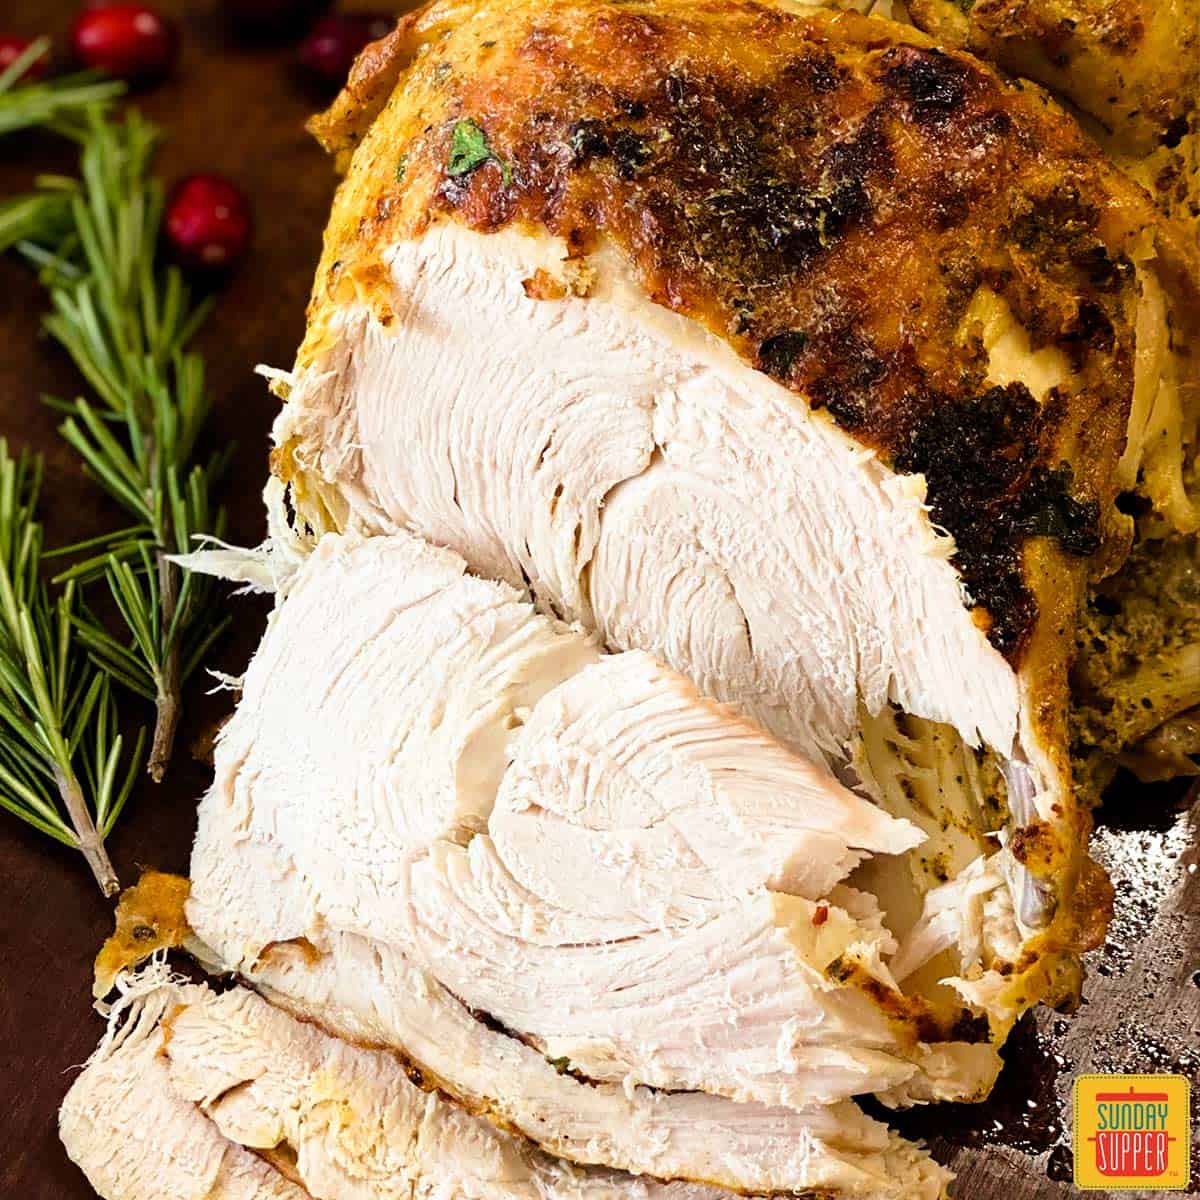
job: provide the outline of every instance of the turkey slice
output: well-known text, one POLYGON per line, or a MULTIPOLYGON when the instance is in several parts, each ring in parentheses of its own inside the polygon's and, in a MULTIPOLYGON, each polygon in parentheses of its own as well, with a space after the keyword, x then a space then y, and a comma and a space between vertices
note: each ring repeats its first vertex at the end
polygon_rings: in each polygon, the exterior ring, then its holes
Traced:
POLYGON ((171 1085, 168 1061, 163 1054, 165 1039, 162 1017, 183 998, 208 992, 202 988, 179 989, 169 986, 151 990, 131 1004, 125 1026, 105 1040, 68 1091, 59 1113, 59 1133, 67 1152, 103 1200, 309 1200, 310 1193, 283 1176, 248 1148, 226 1138, 201 1110, 178 1094, 171 1085))
MULTIPOLYGON (((726 1192, 683 1182, 665 1183, 599 1168, 577 1168, 540 1152, 531 1143, 459 1108, 437 1092, 423 1089, 392 1054, 346 1044, 284 1013, 242 987, 218 995, 205 986, 144 983, 115 1039, 107 1039, 64 1101, 61 1132, 68 1148, 106 1200, 221 1200, 245 1197, 327 1200, 585 1200, 716 1200, 726 1192), (155 1116, 154 1137, 146 1137, 145 1115, 155 1116)), ((808 1182, 844 1195, 910 1196, 930 1200, 943 1195, 947 1174, 925 1155, 860 1118, 867 1136, 860 1152, 837 1151, 811 1135, 805 1143, 808 1182)))
POLYGON ((800 1108, 862 1092, 907 1089, 910 1098, 977 1096, 988 1087, 999 1063, 990 1045, 958 1042, 919 1001, 899 992, 885 962, 896 947, 877 910, 834 884, 869 851, 882 863, 921 840, 913 826, 888 816, 729 714, 701 701, 687 682, 639 654, 600 657, 584 637, 535 614, 510 588, 465 576, 458 557, 399 535, 361 540, 329 536, 300 570, 246 676, 242 704, 221 737, 214 788, 202 805, 189 916, 199 936, 233 969, 251 968, 267 945, 303 936, 322 949, 332 931, 352 933, 407 955, 471 1007, 482 1010, 591 1078, 711 1092, 800 1108), (252 844, 274 867, 230 870, 235 851, 252 844), (246 875, 271 881, 247 890, 246 875))

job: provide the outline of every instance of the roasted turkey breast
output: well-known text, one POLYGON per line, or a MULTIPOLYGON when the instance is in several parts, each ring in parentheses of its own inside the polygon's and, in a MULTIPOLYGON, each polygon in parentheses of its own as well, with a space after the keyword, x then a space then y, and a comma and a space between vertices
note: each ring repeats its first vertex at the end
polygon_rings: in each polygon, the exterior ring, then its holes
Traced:
MULTIPOLYGON (((872 1091, 889 1103, 976 1098, 988 1091, 1000 1064, 983 1022, 963 1021, 902 990, 887 964, 899 950, 872 895, 842 882, 868 856, 884 871, 906 872, 897 856, 925 839, 913 824, 893 818, 734 716, 701 699, 686 680, 637 651, 602 657, 587 637, 536 613, 511 586, 471 578, 460 557, 403 534, 365 538, 327 534, 299 570, 245 678, 242 703, 219 740, 214 787, 202 804, 186 914, 208 957, 334 1029, 400 1049, 451 1092, 570 1158, 749 1189, 797 1187, 794 1138, 829 1125, 849 1097, 872 1091), (689 1135, 661 1145, 644 1127, 682 1123, 741 1126, 746 1149, 728 1160, 729 1131, 710 1148, 689 1135)), ((986 943, 1020 936, 1002 904, 962 935, 986 943)), ((978 899, 1002 888, 997 874, 978 899)))
POLYGON ((965 48, 1020 76, 1042 83, 1077 114, 1090 134, 1122 169, 1146 188, 1163 212, 1179 223, 1184 237, 1200 242, 1200 3, 1193 0, 983 0, 911 0, 903 13, 944 45, 965 48))
MULTIPOLYGON (((1149 781, 1200 773, 1200 741, 1195 732, 1200 702, 1200 670, 1193 651, 1200 619, 1200 592, 1191 580, 1199 553, 1195 435, 1196 383, 1194 369, 1185 373, 1182 430, 1168 411, 1145 403, 1148 388, 1136 388, 1129 447, 1158 444, 1165 449, 1146 463, 1136 485, 1142 495, 1159 495, 1159 506, 1137 522, 1135 551, 1120 572, 1092 589, 1076 640, 1072 734, 1078 785, 1097 797, 1120 763, 1149 781), (1161 497, 1171 492, 1170 519, 1163 523, 1161 497)), ((1040 0, 915 0, 897 12, 948 45, 968 48, 1015 73, 1043 83, 1079 114, 1085 128, 1118 166, 1145 187, 1174 226, 1180 242, 1200 243, 1200 5, 1193 0, 1156 4, 1109 0, 1081 3, 1040 0)), ((1149 354, 1170 327, 1187 331, 1178 343, 1195 338, 1195 298, 1185 289, 1149 296, 1139 315, 1139 353, 1149 354)), ((1133 490, 1127 471, 1121 486, 1133 490)), ((1141 378, 1157 378, 1157 368, 1141 378)))
POLYGON ((932 757, 962 757, 956 738, 984 756, 921 804, 928 841, 911 855, 913 883, 882 901, 900 937, 916 923, 928 890, 952 882, 996 834, 1013 850, 1009 878, 1022 937, 988 980, 992 1009, 1009 1019, 1046 991, 1071 992, 1074 951, 1102 926, 1103 888, 1081 865, 1089 818, 1070 781, 1067 674, 1087 585, 1120 565, 1133 533, 1117 495, 1139 487, 1163 521, 1186 529, 1197 517, 1184 475, 1197 404, 1185 343, 1195 280, 1193 252, 1137 189, 1038 91, 1009 84, 969 55, 939 49, 914 30, 874 18, 767 3, 666 3, 432 4, 365 53, 344 95, 313 127, 349 171, 337 197, 297 367, 278 383, 288 401, 276 425, 275 467, 308 529, 415 530, 462 553, 471 569, 527 589, 541 609, 594 629, 612 649, 644 648, 794 747, 824 759, 895 812, 912 807, 895 777, 921 774, 879 722, 939 744, 932 757))

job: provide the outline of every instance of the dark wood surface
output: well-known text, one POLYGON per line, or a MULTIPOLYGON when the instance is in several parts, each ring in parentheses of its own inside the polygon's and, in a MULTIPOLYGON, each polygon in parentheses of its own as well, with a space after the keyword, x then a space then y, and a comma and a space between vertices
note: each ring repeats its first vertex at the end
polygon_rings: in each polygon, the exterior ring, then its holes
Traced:
MULTIPOLYGON (((1071 1024, 1051 1012, 1025 1019, 1009 1046, 1009 1065, 992 1100, 983 1106, 944 1106, 904 1116, 904 1129, 930 1139, 938 1156, 961 1172, 956 1195, 973 1200, 1058 1200, 1071 1195, 1065 1125, 1071 1080, 1078 1070, 1183 1070, 1195 1076, 1200 1035, 1200 877, 1195 846, 1200 812, 1160 791, 1132 788, 1109 820, 1096 845, 1118 883, 1118 917, 1110 947, 1094 956, 1083 1009, 1071 1024)), ((303 328, 303 309, 333 183, 329 165, 301 127, 318 99, 294 78, 290 47, 240 46, 229 39, 205 3, 161 5, 181 18, 185 42, 175 78, 136 102, 170 134, 158 161, 167 181, 192 170, 217 169, 237 180, 254 204, 257 226, 251 256, 227 288, 202 338, 215 408, 212 437, 238 443, 234 467, 223 498, 231 509, 231 538, 251 545, 263 534, 259 496, 274 402, 252 370, 257 361, 288 366, 303 328)), ((0 1200, 85 1200, 92 1192, 58 1145, 54 1114, 75 1070, 95 1046, 101 1028, 88 997, 92 958, 112 919, 80 858, 0 815, 0 1200)), ((37 335, 43 296, 20 265, 0 262, 0 434, 47 454, 46 516, 52 541, 95 532, 117 518, 55 435, 55 417, 38 402, 42 392, 71 394, 79 385, 63 356, 37 335)), ((201 680, 193 686, 174 771, 163 786, 141 786, 110 843, 114 865, 127 883, 142 864, 185 872, 199 796, 209 771, 186 752, 228 708, 227 698, 205 696, 201 680)), ((37 171, 72 168, 71 153, 46 138, 21 136, 0 142, 0 196, 24 189, 37 171)), ((47 31, 61 41, 76 6, 56 0, 3 0, 0 27, 29 35, 47 31)), ((216 654, 215 667, 240 671, 263 626, 263 603, 235 598, 236 630, 216 654)))

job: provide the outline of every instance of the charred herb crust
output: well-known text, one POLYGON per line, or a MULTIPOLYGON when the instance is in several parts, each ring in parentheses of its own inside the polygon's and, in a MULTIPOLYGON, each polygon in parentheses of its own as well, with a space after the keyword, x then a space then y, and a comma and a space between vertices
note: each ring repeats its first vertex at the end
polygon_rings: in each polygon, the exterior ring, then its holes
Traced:
POLYGON ((428 206, 486 232, 516 223, 544 227, 582 256, 603 236, 623 248, 653 300, 703 322, 751 363, 800 395, 901 471, 926 474, 933 519, 956 538, 958 566, 996 646, 1016 661, 1038 611, 1023 571, 1022 548, 1028 537, 1051 537, 1069 559, 1095 551, 1132 384, 1133 273, 1126 249, 1137 228, 1128 193, 1067 122, 969 57, 899 40, 891 27, 851 15, 795 14, 745 0, 714 18, 704 3, 652 7, 639 0, 571 6, 552 0, 524 23, 486 24, 488 49, 467 24, 442 37, 458 40, 465 67, 438 78, 419 64, 408 73, 406 100, 426 123, 413 133, 428 162, 428 206), (988 386, 984 347, 962 327, 971 298, 984 285, 1003 297, 1034 343, 1063 349, 1075 371, 1071 384, 1040 403, 1021 385, 988 386), (491 159, 458 176, 451 171, 453 131, 468 119, 483 132, 491 159), (1085 473, 1065 466, 1087 413, 1112 437, 1089 442, 1085 473))
POLYGON ((1099 504, 1095 499, 1081 500, 1072 495, 1073 471, 1066 461, 1051 467, 1041 461, 1045 427, 1054 423, 1056 405, 1053 400, 1041 407, 1023 384, 992 387, 975 396, 941 398, 894 452, 894 464, 900 471, 924 473, 928 481, 932 520, 955 533, 958 548, 957 561, 974 601, 986 608, 992 618, 991 637, 1002 648, 1013 646, 1037 614, 1033 598, 1014 566, 1014 550, 1026 536, 1051 536, 1071 555, 1090 556, 1099 546, 1099 504))
POLYGON ((879 1010, 895 1022, 898 1030, 911 1031, 919 1041, 930 1044, 948 1041, 987 1042, 991 1036, 987 1017, 960 1009, 949 1017, 936 1014, 921 997, 907 995, 889 986, 874 976, 858 961, 838 955, 825 968, 825 975, 833 982, 844 986, 857 988, 870 997, 879 1010))

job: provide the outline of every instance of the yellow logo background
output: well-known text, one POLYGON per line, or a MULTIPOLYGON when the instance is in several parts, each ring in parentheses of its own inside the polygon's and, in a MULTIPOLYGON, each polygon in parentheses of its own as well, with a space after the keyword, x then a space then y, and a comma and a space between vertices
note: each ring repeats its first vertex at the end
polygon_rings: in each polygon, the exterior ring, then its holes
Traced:
POLYGON ((1082 1075, 1075 1079, 1073 1122, 1074 1181, 1083 1190, 1126 1190, 1165 1191, 1186 1189, 1190 1174, 1190 1100, 1188 1079, 1178 1075, 1082 1075))

